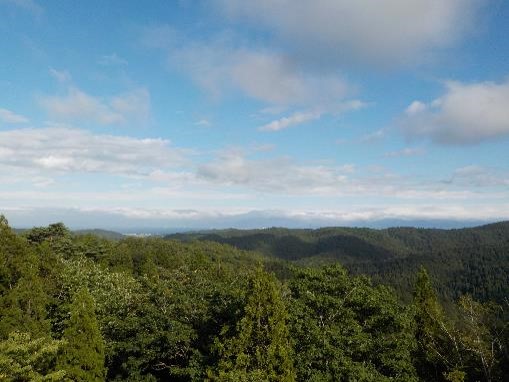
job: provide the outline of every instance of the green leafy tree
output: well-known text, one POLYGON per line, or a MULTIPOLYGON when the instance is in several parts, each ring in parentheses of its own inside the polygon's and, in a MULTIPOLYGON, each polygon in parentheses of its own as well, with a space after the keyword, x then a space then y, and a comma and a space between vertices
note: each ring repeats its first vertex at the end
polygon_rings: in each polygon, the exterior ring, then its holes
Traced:
POLYGON ((500 364, 503 357, 504 348, 503 337, 505 329, 497 317, 497 313, 501 311, 502 307, 488 303, 480 303, 476 301, 469 295, 461 296, 459 301, 460 315, 460 332, 459 336, 466 353, 469 355, 469 366, 472 371, 470 374, 477 380, 495 381, 501 379, 504 373, 500 368, 500 364))
POLYGON ((48 297, 44 287, 43 281, 40 276, 40 262, 38 257, 30 247, 25 240, 14 234, 8 225, 7 220, 1 215, 0 218, 0 337, 5 339, 11 331, 17 330, 29 333, 34 337, 49 335, 49 323, 46 317, 46 306, 48 302, 48 297))
POLYGON ((24 233, 24 236, 28 242, 35 246, 40 244, 47 243, 54 253, 67 257, 76 252, 76 250, 71 233, 67 227, 62 223, 54 223, 56 224, 51 224, 47 227, 35 227, 24 233))
POLYGON ((420 376, 424 381, 439 381, 445 378, 457 380, 464 374, 461 370, 463 366, 463 355, 462 346, 455 329, 448 321, 434 289, 429 276, 425 268, 421 267, 418 273, 414 291, 415 321, 416 325, 415 334, 418 346, 415 356, 415 363, 420 376))
POLYGON ((295 343, 295 362, 300 381, 415 381, 416 377, 411 358, 411 352, 414 347, 411 318, 404 308, 399 304, 394 294, 385 287, 372 287, 366 278, 350 277, 344 268, 338 265, 317 269, 296 269, 294 278, 289 283, 291 294, 291 333, 295 343))
POLYGON ((64 370, 55 370, 54 366, 57 353, 64 341, 54 340, 47 337, 43 337, 36 339, 32 339, 28 333, 12 332, 8 339, 0 342, 0 380, 5 381, 63 381, 65 374, 64 370))
POLYGON ((95 304, 93 299, 89 292, 85 289, 81 289, 75 296, 71 306, 70 317, 68 325, 64 332, 64 338, 67 342, 58 358, 58 367, 66 371, 67 377, 72 380, 85 381, 103 381, 105 376, 105 370, 104 363, 105 359, 104 350, 104 342, 101 335, 95 314, 95 304))
MULTIPOLYGON (((287 324, 288 315, 281 294, 281 289, 273 276, 265 272, 259 267, 252 278, 249 286, 247 303, 244 309, 244 315, 238 323, 233 337, 217 343, 220 355, 218 369, 216 374, 211 373, 210 379, 220 381, 295 381, 295 375, 292 357, 292 351, 287 324)), ((223 334, 229 332, 226 327, 223 334)))
POLYGON ((36 337, 50 334, 50 326, 49 322, 46 318, 46 307, 48 299, 43 287, 42 281, 34 272, 30 271, 23 275, 12 289, 0 300, 2 305, 2 316, 0 319, 0 329, 4 335, 14 330, 19 330, 27 332, 36 337))

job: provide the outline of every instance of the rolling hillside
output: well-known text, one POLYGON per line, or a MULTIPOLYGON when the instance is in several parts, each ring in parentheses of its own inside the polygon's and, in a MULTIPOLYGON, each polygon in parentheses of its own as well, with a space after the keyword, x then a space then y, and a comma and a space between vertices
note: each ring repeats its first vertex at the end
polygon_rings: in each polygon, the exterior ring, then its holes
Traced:
POLYGON ((410 228, 393 228, 378 230, 363 228, 324 228, 315 230, 274 228, 255 230, 218 230, 214 231, 174 234, 165 238, 183 241, 211 241, 231 245, 240 249, 251 250, 299 264, 311 266, 340 262, 353 272, 369 274, 376 282, 388 283, 397 289, 404 298, 408 298, 414 281, 415 274, 420 266, 424 265, 436 280, 439 292, 444 298, 455 299, 462 294, 468 293, 479 299, 500 301, 509 295, 509 222, 502 222, 473 228, 447 230, 410 228))

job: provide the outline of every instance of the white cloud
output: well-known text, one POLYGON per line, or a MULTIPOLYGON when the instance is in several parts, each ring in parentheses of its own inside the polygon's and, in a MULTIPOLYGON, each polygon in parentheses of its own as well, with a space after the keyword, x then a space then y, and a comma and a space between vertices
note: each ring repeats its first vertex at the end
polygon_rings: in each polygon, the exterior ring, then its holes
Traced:
POLYGON ((71 75, 68 71, 64 70, 58 70, 50 67, 49 71, 51 76, 55 78, 59 83, 69 83, 72 79, 71 75))
POLYGON ((406 114, 411 116, 422 112, 425 111, 427 106, 422 102, 418 101, 414 101, 407 107, 406 112, 406 114))
POLYGON ((255 1, 233 0, 216 0, 216 4, 223 10, 226 15, 244 25, 246 21, 255 28, 275 35, 283 46, 292 49, 295 56, 314 65, 333 65, 345 63, 350 59, 370 65, 414 63, 426 59, 431 51, 449 46, 459 40, 472 28, 475 18, 485 1, 479 0, 325 0, 318 1, 300 0, 261 0, 255 1))
POLYGON ((318 165, 310 165, 306 166, 294 164, 289 158, 282 158, 259 160, 248 159, 242 152, 235 150, 222 153, 219 158, 198 168, 197 176, 210 182, 225 185, 234 185, 248 188, 256 191, 297 194, 318 194, 339 192, 341 186, 346 180, 346 173, 351 172, 351 167, 330 167, 318 165))
POLYGON ((307 122, 321 118, 321 113, 317 112, 295 112, 289 116, 278 119, 271 122, 265 125, 260 127, 259 130, 264 131, 277 131, 285 129, 289 127, 307 122))
POLYGON ((312 106, 335 105, 353 91, 347 81, 337 74, 317 74, 306 72, 287 57, 278 53, 262 49, 237 47, 230 40, 217 39, 204 42, 187 41, 180 46, 173 46, 168 49, 168 62, 173 67, 178 67, 189 75, 197 85, 214 97, 221 97, 224 93, 239 91, 250 97, 267 103, 271 105, 284 106, 291 105, 312 106))
POLYGON ((0 109, 0 121, 1 121, 8 124, 16 124, 27 123, 29 122, 28 118, 25 117, 21 115, 15 113, 7 109, 1 108, 0 109))
POLYGON ((150 111, 150 95, 146 88, 141 88, 106 99, 92 96, 75 87, 69 87, 66 95, 62 96, 44 96, 39 99, 40 104, 49 114, 53 118, 57 120, 70 121, 77 121, 92 122, 106 125, 113 124, 127 123, 134 120, 140 122, 146 121, 149 117, 150 111))
POLYGON ((182 223, 193 217, 197 223, 217 225, 226 217, 224 224, 231 225, 241 221, 256 222, 259 217, 266 217, 262 226, 271 220, 287 225, 301 219, 318 224, 387 218, 492 218, 504 215, 503 203, 507 203, 508 172, 473 165, 457 169, 446 180, 401 176, 380 167, 370 169, 349 164, 319 163, 299 163, 288 156, 260 159, 255 147, 248 150, 250 157, 240 150, 231 149, 206 162, 199 160, 191 162, 187 151, 172 147, 168 141, 160 139, 145 139, 97 134, 88 131, 63 127, 53 127, 40 129, 18 129, 0 133, 0 183, 5 186, 0 190, 0 207, 25 207, 78 208, 82 211, 94 212, 95 222, 111 221, 111 214, 132 218, 132 225, 145 218, 157 225, 182 223), (125 182, 125 176, 132 185, 126 188, 105 184, 101 174, 107 174, 108 181, 125 182), (77 185, 60 184, 60 176, 72 180, 71 174, 80 174, 77 185))
POLYGON ((170 27, 162 25, 146 29, 142 39, 143 44, 151 48, 162 49, 167 55, 168 64, 172 68, 178 68, 187 73, 196 84, 215 98, 227 93, 238 91, 250 97, 267 103, 273 107, 277 106, 279 110, 287 106, 311 106, 336 104, 351 92, 351 86, 337 73, 312 73, 305 70, 294 61, 282 53, 269 49, 235 42, 231 35, 215 35, 205 40, 192 40, 180 35, 170 27))
POLYGON ((198 126, 204 127, 208 127, 212 124, 211 123, 208 119, 201 119, 197 121, 196 120, 195 125, 198 126))
MULTIPOLYGON (((404 200, 413 200, 417 202, 433 200, 441 201, 450 200, 469 200, 505 197, 504 189, 507 185, 509 176, 504 177, 497 173, 493 173, 488 177, 477 176, 475 183, 477 187, 472 189, 472 183, 461 181, 455 172, 451 177, 455 181, 436 179, 422 179, 417 176, 412 177, 402 176, 380 167, 369 169, 360 169, 352 164, 341 165, 325 164, 298 164, 290 158, 284 157, 269 159, 250 159, 241 150, 231 150, 222 153, 216 159, 198 167, 196 176, 200 180, 229 189, 233 186, 246 192, 259 192, 273 195, 298 196, 302 198, 373 197, 383 200, 392 199, 396 204, 404 200)), ((419 155, 421 150, 401 150, 397 155, 419 155)))
POLYGON ((503 171, 477 165, 469 165, 456 169, 449 180, 445 182, 465 187, 474 187, 478 188, 489 187, 505 187, 509 186, 509 171, 503 171))
POLYGON ((425 150, 421 148, 414 148, 408 147, 400 150, 388 152, 383 156, 391 158, 403 157, 406 157, 422 155, 425 153, 425 150))
POLYGON ((44 10, 36 1, 32 0, 2 0, 0 3, 3 1, 3 2, 14 5, 25 10, 30 12, 36 17, 40 17, 44 14, 44 10))
MULTIPOLYGON (((75 174, 105 174, 144 181, 136 194, 127 193, 117 200, 113 197, 107 200, 117 202, 134 200, 157 204, 166 201, 190 200, 195 195, 203 200, 214 199, 231 200, 231 193, 241 193, 255 201, 261 192, 275 197, 298 197, 315 199, 344 197, 348 198, 369 197, 397 200, 473 200, 477 198, 492 198, 499 194, 504 195, 509 182, 509 175, 503 172, 474 167, 459 169, 446 180, 410 178, 389 172, 383 168, 363 169, 351 164, 315 163, 301 164, 288 157, 277 157, 265 159, 252 159, 239 149, 231 149, 204 163, 197 157, 193 162, 190 150, 172 147, 169 141, 161 139, 142 139, 93 133, 89 131, 64 127, 50 127, 38 129, 26 128, 0 132, 0 184, 31 184, 40 188, 58 184, 60 177, 75 174), (151 189, 155 184, 162 188, 158 191, 151 189)), ((99 195, 109 193, 99 185, 95 193, 79 195, 74 200, 83 197, 93 204, 104 199, 99 195)), ((21 193, 19 189, 4 196, 18 200, 43 197, 35 192, 33 196, 21 193)), ((255 158, 259 155, 258 148, 254 147, 247 152, 255 158)), ((61 196, 48 194, 48 200, 57 200, 61 196)), ((96 180, 95 175, 86 175, 96 180)))
POLYGON ((319 111, 298 111, 286 117, 283 117, 266 124, 260 127, 259 130, 264 131, 278 131, 300 124, 319 119, 325 114, 333 113, 336 114, 340 114, 348 111, 357 110, 362 108, 366 105, 362 101, 356 100, 343 102, 333 108, 326 111, 326 109, 319 111))
POLYGON ((360 138, 360 142, 365 143, 370 143, 374 142, 379 141, 385 138, 386 134, 386 132, 384 129, 380 129, 375 131, 364 135, 360 138))
POLYGON ((496 205, 484 203, 468 207, 452 204, 438 206, 426 204, 420 205, 381 206, 350 207, 309 210, 304 208, 289 210, 280 208, 274 209, 193 209, 113 207, 79 208, 26 208, 0 206, 0 211, 6 215, 11 225, 17 227, 25 227, 29 225, 45 225, 59 221, 63 221, 72 228, 92 228, 90 227, 136 230, 141 226, 158 230, 186 227, 190 229, 203 229, 207 227, 222 228, 234 227, 245 228, 259 228, 277 225, 282 226, 303 228, 340 225, 372 226, 385 219, 407 221, 409 225, 416 224, 423 225, 426 220, 430 221, 429 225, 434 226, 437 220, 454 220, 464 224, 470 221, 493 221, 509 219, 509 204, 496 205))
POLYGON ((469 83, 463 83, 450 81, 446 83, 446 92, 440 97, 427 104, 420 101, 414 101, 407 109, 406 114, 402 119, 401 124, 404 132, 410 137, 419 137, 428 138, 437 143, 446 144, 475 144, 485 140, 500 138, 509 135, 509 79, 500 83, 489 82, 469 83))
POLYGON ((97 135, 85 130, 75 129, 64 127, 51 127, 38 129, 28 128, 5 131, 0 132, 0 166, 30 170, 37 172, 42 170, 50 172, 86 172, 107 173, 128 176, 147 176, 156 169, 176 167, 182 164, 185 154, 183 150, 172 148, 169 141, 162 139, 140 139, 122 136, 102 135, 97 135))
POLYGON ((45 188, 52 185, 56 183, 54 178, 37 176, 32 179, 33 186, 40 188, 45 188))
POLYGON ((123 116, 125 122, 134 118, 137 122, 149 120, 150 111, 150 94, 146 88, 139 88, 113 97, 110 101, 110 108, 123 116))

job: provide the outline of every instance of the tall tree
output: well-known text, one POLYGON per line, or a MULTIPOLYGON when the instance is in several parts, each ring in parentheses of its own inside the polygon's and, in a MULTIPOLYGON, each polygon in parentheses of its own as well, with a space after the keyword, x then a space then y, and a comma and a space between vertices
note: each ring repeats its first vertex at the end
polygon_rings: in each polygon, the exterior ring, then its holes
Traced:
POLYGON ((460 339, 469 357, 469 374, 476 380, 496 381, 502 379, 504 374, 501 363, 504 351, 508 351, 504 347, 503 338, 505 329, 502 317, 498 317, 504 308, 491 303, 480 303, 474 300, 469 295, 461 296, 459 302, 460 324, 460 339))
POLYGON ((280 288, 274 276, 267 273, 259 266, 250 282, 247 304, 244 309, 244 315, 237 325, 235 335, 222 343, 218 342, 220 357, 217 374, 209 376, 214 380, 221 381, 295 381, 295 375, 292 358, 292 351, 287 324, 288 315, 281 294, 280 288))
POLYGON ((39 259, 27 242, 15 234, 10 228, 6 219, 0 215, 0 337, 6 338, 11 331, 16 330, 25 332, 30 334, 35 338, 49 334, 49 323, 46 318, 46 307, 48 299, 40 274, 39 259))
POLYGON ((69 322, 67 327, 64 332, 64 338, 67 342, 60 355, 57 364, 59 369, 65 370, 66 374, 71 380, 86 381, 103 381, 105 376, 105 363, 104 343, 99 328, 95 313, 95 304, 93 299, 87 289, 82 289, 77 292, 71 305, 69 322))
POLYGON ((466 376, 462 369, 463 361, 462 346, 454 327, 447 322, 445 314, 430 280, 428 273, 425 268, 421 267, 418 273, 414 291, 415 322, 416 326, 415 334, 418 346, 415 356, 416 367, 421 378, 426 381, 454 380, 458 381, 466 376))

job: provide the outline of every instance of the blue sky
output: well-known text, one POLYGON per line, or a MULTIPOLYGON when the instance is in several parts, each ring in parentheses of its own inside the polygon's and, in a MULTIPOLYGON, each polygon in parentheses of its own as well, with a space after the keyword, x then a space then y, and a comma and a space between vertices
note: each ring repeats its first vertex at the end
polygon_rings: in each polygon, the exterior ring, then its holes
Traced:
POLYGON ((284 225, 299 226, 366 224, 388 219, 392 221, 495 221, 509 218, 509 4, 501 0, 296 0, 122 1, 89 1, 78 4, 58 1, 0 0, 0 209, 15 226, 28 226, 62 220, 73 227, 207 227, 284 225))

